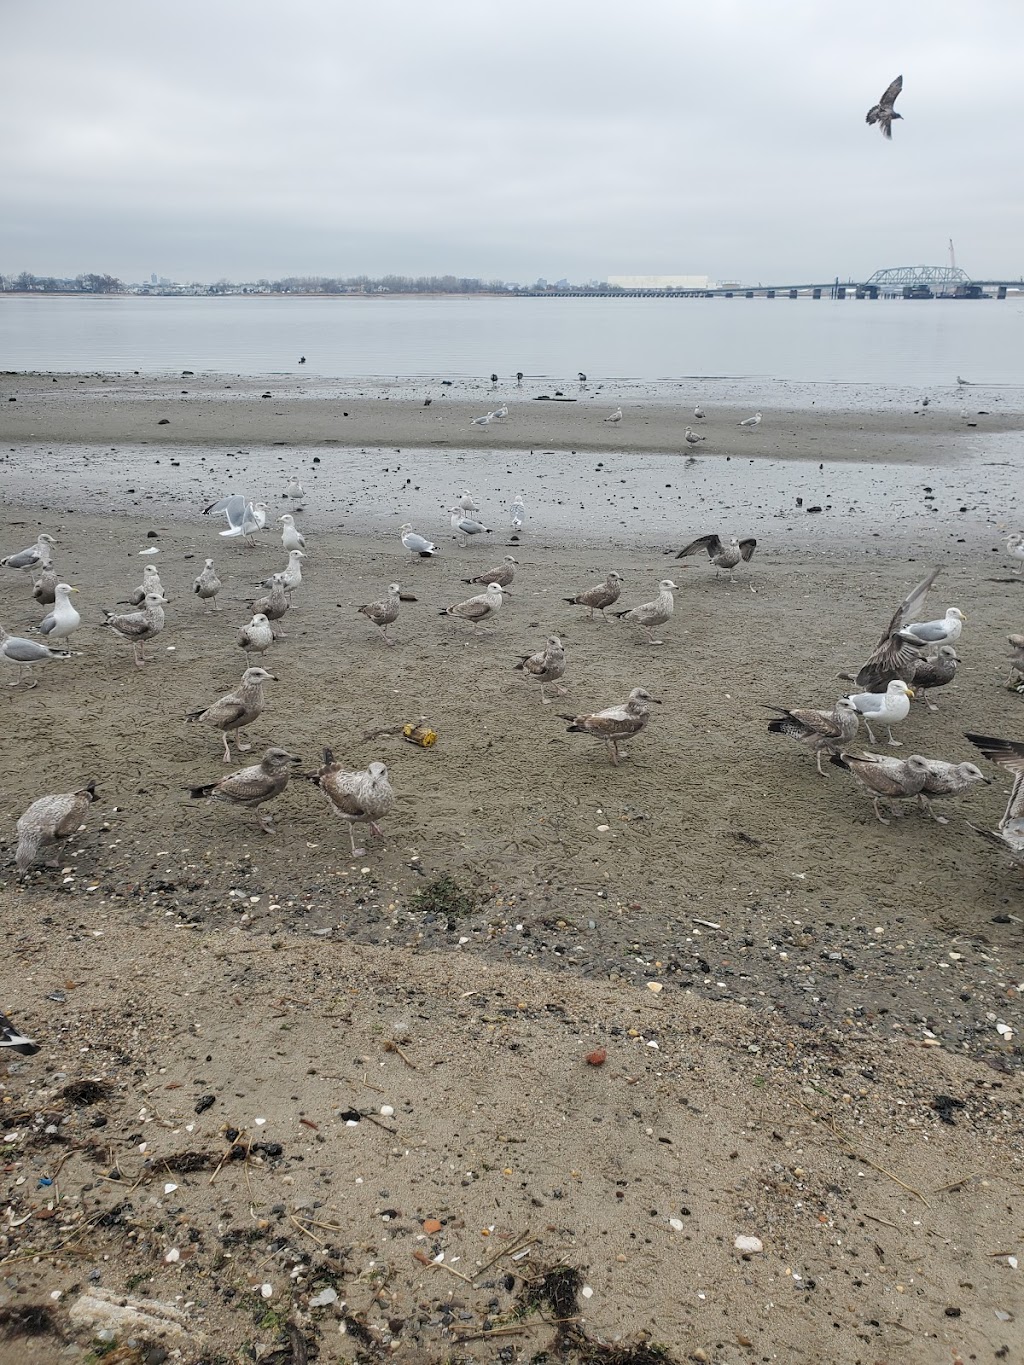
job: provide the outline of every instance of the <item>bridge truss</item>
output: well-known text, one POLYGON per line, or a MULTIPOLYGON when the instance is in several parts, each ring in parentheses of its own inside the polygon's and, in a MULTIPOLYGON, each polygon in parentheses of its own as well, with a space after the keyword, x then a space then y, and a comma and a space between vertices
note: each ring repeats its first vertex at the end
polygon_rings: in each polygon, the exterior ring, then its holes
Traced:
POLYGON ((959 267, 918 265, 889 268, 876 271, 865 284, 881 288, 901 288, 905 286, 923 286, 943 289, 954 288, 958 285, 971 283, 971 277, 959 267))

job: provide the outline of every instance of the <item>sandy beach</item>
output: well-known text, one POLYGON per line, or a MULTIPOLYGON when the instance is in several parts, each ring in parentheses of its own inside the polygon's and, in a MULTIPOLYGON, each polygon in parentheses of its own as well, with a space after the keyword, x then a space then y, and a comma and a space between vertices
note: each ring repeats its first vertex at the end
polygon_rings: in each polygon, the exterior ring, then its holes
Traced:
MULTIPOLYGON (((618 399, 606 391, 572 404, 530 399, 484 430, 469 425, 489 398, 299 392, 297 385, 148 380, 139 376, 2 376, 0 556, 49 533, 84 618, 71 659, 46 665, 35 690, 3 688, 5 779, 0 797, 0 898, 8 930, 0 1003, 42 1045, 38 1057, 10 1059, 2 1241, 8 1302, 54 1309, 42 1335, 10 1337, 18 1362, 84 1359, 89 1339, 66 1312, 91 1287, 178 1305, 191 1337, 169 1341, 185 1362, 235 1360, 244 1343, 287 1349, 291 1329, 323 1360, 528 1361, 558 1348, 569 1361, 861 1361, 1011 1358, 1020 1350, 1020 1256, 1022 951, 1021 872, 970 827, 994 828, 1010 784, 964 740, 964 730, 1024 738, 1022 697, 1006 688, 1006 634, 1023 629, 1024 588, 1001 544, 1018 515, 1021 413, 817 413, 772 411, 754 433, 736 427, 745 410, 710 411, 692 465, 679 439, 691 413, 670 403, 623 403, 623 422, 603 423, 618 399), (926 616, 956 603, 966 614, 958 679, 900 725, 901 753, 980 763, 989 778, 937 824, 917 809, 883 827, 855 783, 765 727, 772 705, 830 706, 874 646, 897 603, 933 563, 942 567, 926 616), (361 859, 315 785, 297 777, 274 805, 277 834, 260 834, 250 813, 188 800, 185 788, 224 773, 219 734, 183 717, 234 686, 246 662, 234 641, 259 581, 285 564, 277 533, 226 542, 200 508, 230 490, 268 501, 272 524, 294 471, 306 486, 304 581, 265 664, 278 678, 249 737, 256 753, 281 743, 314 771, 325 745, 354 767, 385 761, 399 800, 361 859), (32 799, 92 779, 102 795, 54 869, 14 877, 14 823, 32 799), (566 600, 613 569, 623 574, 622 608, 650 599, 666 572, 678 583, 675 614, 654 650, 626 622, 592 623, 566 600), (145 669, 98 623, 150 564, 157 564, 170 605, 145 669), (640 685, 663 703, 620 767, 560 718, 619 702, 640 685), (437 613, 507 553, 520 561, 511 595, 486 636, 437 613), (758 536, 757 554, 731 584, 703 559, 664 554, 709 531, 758 536), (546 707, 513 665, 554 631, 566 645, 566 696, 546 707), (389 651, 357 609, 396 579, 407 592, 389 651), (443 510, 470 486, 494 531, 458 548, 443 510), (425 715, 440 737, 430 750, 367 732, 425 715), (208 554, 224 579, 221 613, 205 611, 190 586, 208 554), (395 532, 406 514, 440 546, 436 559, 411 561, 395 532), (547 1271, 566 1264, 581 1277, 569 1299, 537 1297, 547 1271), (105 1088, 92 1104, 75 1104, 62 1087, 95 1076, 105 1088), (513 541, 506 506, 522 490, 529 514, 513 541), (758 1236, 764 1249, 743 1258, 735 1237, 758 1236)), ((0 623, 23 634, 40 618, 27 575, 0 568, 0 623)))

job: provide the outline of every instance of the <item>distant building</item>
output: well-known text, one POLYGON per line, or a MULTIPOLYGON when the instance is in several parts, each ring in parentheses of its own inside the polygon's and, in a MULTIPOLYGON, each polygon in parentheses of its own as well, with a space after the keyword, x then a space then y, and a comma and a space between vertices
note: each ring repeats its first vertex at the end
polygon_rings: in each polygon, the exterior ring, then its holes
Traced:
POLYGON ((610 286, 625 289, 699 290, 713 289, 717 286, 705 275, 609 275, 607 281, 610 286))

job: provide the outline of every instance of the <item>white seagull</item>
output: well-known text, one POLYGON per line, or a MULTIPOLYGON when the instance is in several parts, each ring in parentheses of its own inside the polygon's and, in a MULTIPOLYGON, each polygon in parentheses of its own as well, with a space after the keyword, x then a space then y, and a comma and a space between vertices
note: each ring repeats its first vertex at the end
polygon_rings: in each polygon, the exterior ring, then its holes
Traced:
POLYGON ((415 532, 411 523, 403 523, 400 528, 400 535, 403 546, 410 552, 413 558, 427 558, 437 555, 436 545, 415 532))
POLYGON ((757 411, 753 416, 742 420, 737 425, 740 427, 756 427, 761 423, 762 417, 761 411, 757 411))
POLYGON ((483 523, 462 514, 458 507, 449 509, 451 526, 460 546, 464 548, 468 542, 467 538, 484 533, 491 533, 491 528, 486 527, 483 523))
POLYGON ((622 419, 623 415, 621 407, 618 407, 613 413, 603 418, 603 420, 608 423, 619 423, 622 419))
POLYGON ((304 549, 306 544, 304 536, 295 526, 293 515, 289 513, 281 516, 277 519, 282 525, 282 541, 284 549, 288 552, 304 549))
POLYGON ((892 725, 905 720, 910 710, 910 700, 914 694, 912 689, 899 677, 889 683, 884 693, 860 693, 851 695, 847 699, 862 717, 871 743, 877 743, 871 728, 871 721, 884 724, 887 730, 889 744, 895 747, 902 747, 902 742, 894 739, 891 732, 892 725))

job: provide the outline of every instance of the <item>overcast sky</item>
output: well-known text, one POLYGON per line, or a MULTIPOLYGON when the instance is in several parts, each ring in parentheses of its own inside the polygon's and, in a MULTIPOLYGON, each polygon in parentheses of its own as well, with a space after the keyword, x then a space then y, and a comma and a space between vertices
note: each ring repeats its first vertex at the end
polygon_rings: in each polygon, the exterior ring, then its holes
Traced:
POLYGON ((0 271, 63 275, 99 270, 133 281, 154 272, 179 280, 318 274, 446 273, 524 281, 631 273, 687 273, 779 283, 865 275, 889 264, 946 264, 948 238, 955 239, 958 263, 978 278, 1024 274, 1024 207, 1020 163, 1024 117, 1024 4, 1019 0, 889 0, 872 5, 816 0, 359 0, 3 0, 0 10, 0 124, 3 128, 0 271), (891 145, 863 121, 867 109, 900 71, 905 83, 891 145))

